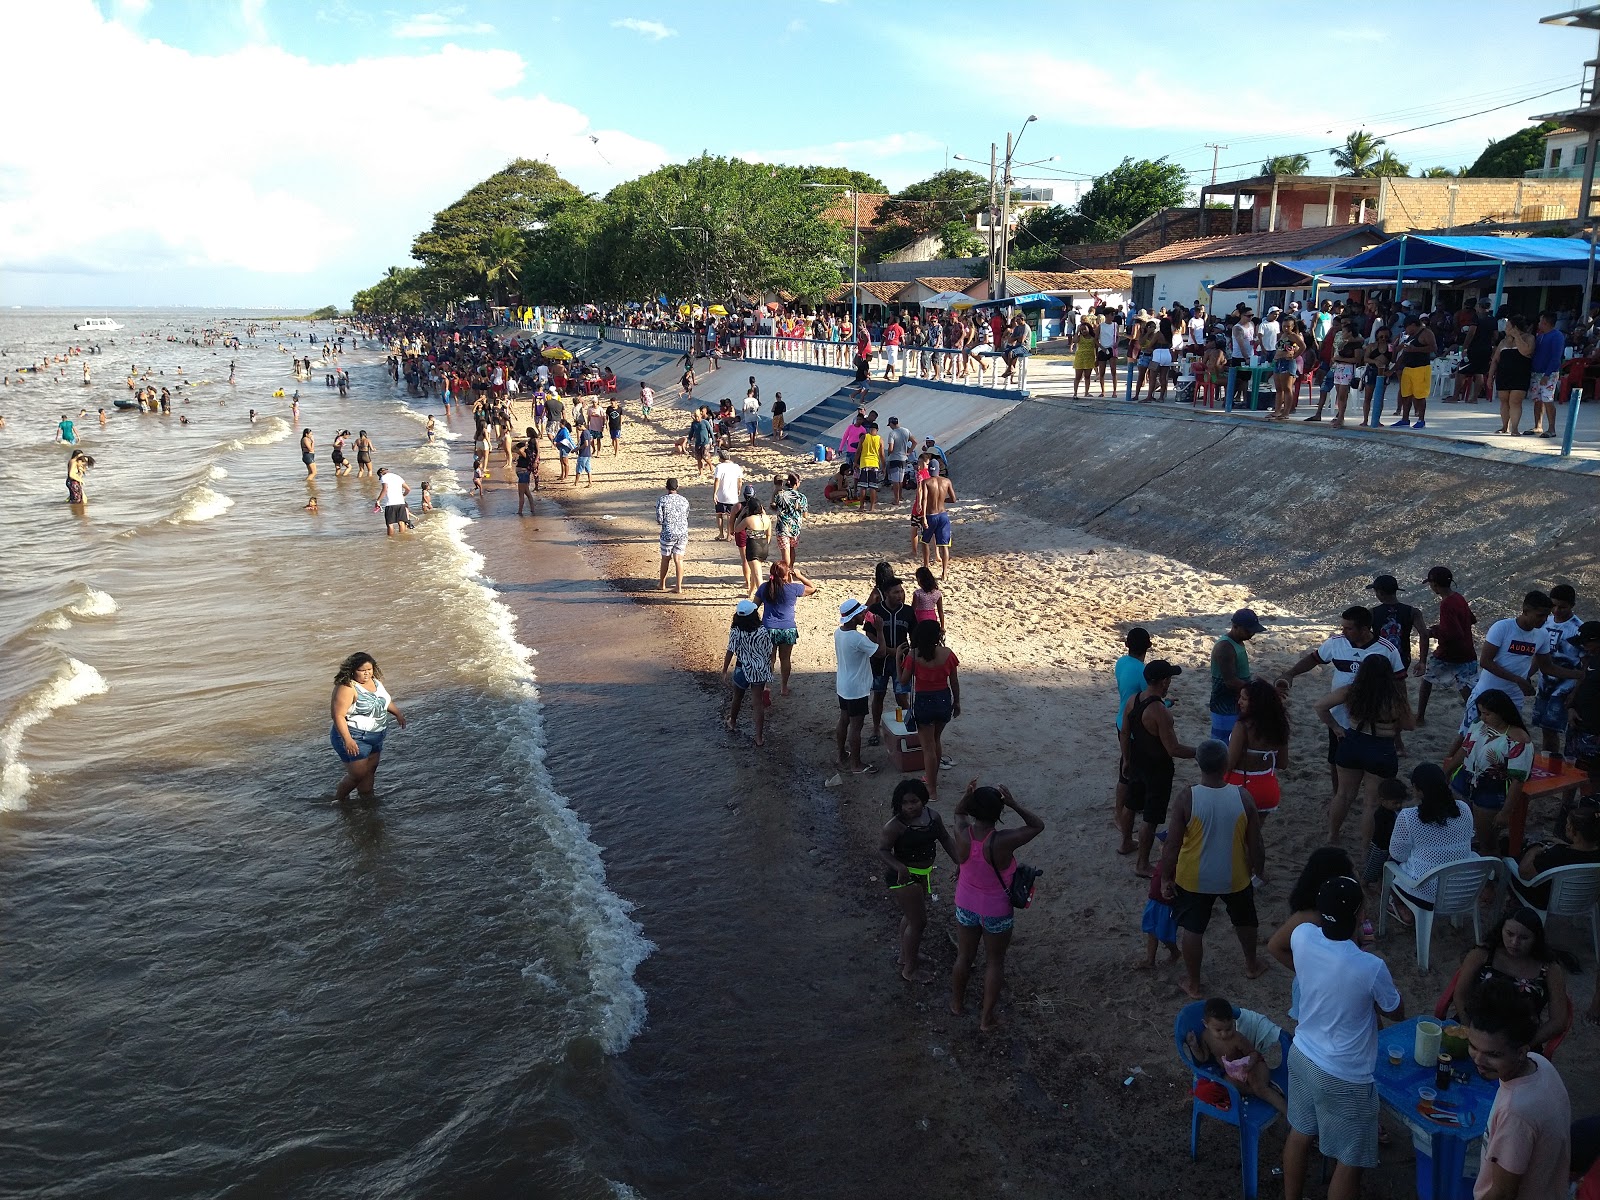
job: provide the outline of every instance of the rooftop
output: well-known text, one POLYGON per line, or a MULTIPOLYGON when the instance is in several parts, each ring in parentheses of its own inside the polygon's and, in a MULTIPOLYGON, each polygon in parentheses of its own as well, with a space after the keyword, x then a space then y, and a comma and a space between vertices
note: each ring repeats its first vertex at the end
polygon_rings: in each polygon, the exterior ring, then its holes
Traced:
MULTIPOLYGON (((1019 281, 1027 288, 1036 292, 1069 291, 1102 291, 1129 290, 1132 285, 1131 273, 1125 270, 1099 270, 1088 269, 1068 272, 1050 272, 1007 270, 1008 281, 1019 281)), ((1015 287, 1010 285, 1009 290, 1015 292, 1015 287)))
POLYGON ((964 291, 982 280, 972 277, 917 277, 914 282, 922 285, 936 292, 943 291, 964 291))
POLYGON ((1238 257, 1257 258, 1304 255, 1321 247, 1363 235, 1374 243, 1386 239, 1372 223, 1325 226, 1237 235, 1226 234, 1177 241, 1129 261, 1126 265, 1130 267, 1177 261, 1234 258, 1238 257))

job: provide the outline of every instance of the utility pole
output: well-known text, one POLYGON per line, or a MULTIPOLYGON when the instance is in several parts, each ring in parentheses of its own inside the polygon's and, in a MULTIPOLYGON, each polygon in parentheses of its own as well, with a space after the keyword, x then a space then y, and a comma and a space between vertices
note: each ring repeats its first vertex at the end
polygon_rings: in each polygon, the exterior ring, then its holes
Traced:
POLYGON ((1220 144, 1208 143, 1204 146, 1213 150, 1213 161, 1210 178, 1210 185, 1214 186, 1217 181, 1217 176, 1219 156, 1221 150, 1229 148, 1227 144, 1220 144))
POLYGON ((995 223, 997 218, 996 173, 996 159, 997 147, 995 143, 991 143, 988 208, 986 214, 989 238, 989 251, 987 263, 988 285, 988 299, 996 298, 995 290, 996 280, 996 250, 995 223))
POLYGON ((1007 290, 1007 269, 1009 254, 1009 194, 1012 181, 1011 169, 1014 149, 1013 137, 1008 131, 1001 194, 1000 251, 999 286, 1001 295, 992 298, 1004 298, 1007 290))

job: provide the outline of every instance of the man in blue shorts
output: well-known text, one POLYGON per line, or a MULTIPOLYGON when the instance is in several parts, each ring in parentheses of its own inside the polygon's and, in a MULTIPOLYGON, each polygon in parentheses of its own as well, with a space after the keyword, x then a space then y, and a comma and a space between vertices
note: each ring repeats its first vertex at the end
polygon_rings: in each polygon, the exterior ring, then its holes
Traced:
POLYGON ((936 458, 928 461, 929 476, 919 484, 918 510, 921 514, 922 526, 921 536, 923 566, 930 567, 930 546, 937 546, 940 568, 939 578, 942 582, 948 573, 952 535, 950 516, 945 506, 957 499, 952 483, 940 473, 940 461, 936 458))

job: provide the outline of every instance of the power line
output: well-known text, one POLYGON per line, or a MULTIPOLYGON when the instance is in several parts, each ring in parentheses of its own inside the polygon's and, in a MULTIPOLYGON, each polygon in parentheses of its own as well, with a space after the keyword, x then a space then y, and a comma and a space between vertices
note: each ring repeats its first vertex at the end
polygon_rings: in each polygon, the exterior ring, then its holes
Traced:
MULTIPOLYGON (((1573 83, 1544 92, 1521 98, 1480 110, 1379 135, 1380 139, 1386 141, 1392 138, 1469 119, 1505 109, 1570 90, 1578 85, 1573 83)), ((1344 147, 1342 143, 1299 152, 1310 156, 1316 154, 1336 152, 1344 147)), ((1226 165, 1218 169, 1229 170, 1252 166, 1247 162, 1226 165)), ((1205 173, 1205 168, 1185 171, 1188 176, 1196 176, 1205 173)))

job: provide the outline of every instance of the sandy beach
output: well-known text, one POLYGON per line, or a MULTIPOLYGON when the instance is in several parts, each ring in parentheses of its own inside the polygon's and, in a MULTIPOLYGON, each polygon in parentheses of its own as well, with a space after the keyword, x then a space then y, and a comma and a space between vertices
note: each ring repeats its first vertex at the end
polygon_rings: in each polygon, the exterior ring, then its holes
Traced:
MULTIPOLYGON (((1140 623, 1155 635, 1153 654, 1186 666, 1173 691, 1179 736, 1191 744, 1206 735, 1206 655, 1233 609, 1250 602, 1270 628, 1250 644, 1255 673, 1273 677, 1334 630, 1337 614, 1285 612, 1237 580, 1053 526, 976 496, 954 453, 956 556, 944 589, 949 643, 962 658, 963 714, 945 732, 945 751, 958 764, 941 778, 945 817, 968 778, 1006 783, 1049 823, 1026 857, 1045 871, 1034 907, 1018 916, 999 1035, 979 1036, 975 1014, 955 1018, 946 1010, 954 872, 940 864, 926 950, 939 973, 931 986, 900 985, 893 969, 895 915, 884 893, 874 849, 895 779, 880 749, 865 752, 885 773, 822 791, 833 766, 834 689, 831 633, 840 600, 867 594, 876 561, 888 559, 904 577, 911 569, 909 503, 865 513, 833 507, 820 494, 826 468, 767 438, 749 447, 741 435, 732 453, 764 495, 777 468, 799 472, 812 506, 801 541, 800 562, 819 594, 800 603, 792 697, 774 697, 764 749, 753 747, 748 716, 737 735, 717 734, 722 752, 773 784, 822 796, 822 811, 837 827, 842 882, 873 933, 857 952, 878 968, 918 1033, 967 1068, 962 1074, 997 1099, 1027 1148, 1010 1176, 1020 1195, 1059 1194, 1044 1181, 1066 1174, 1115 1182, 1124 1195, 1232 1195, 1237 1189, 1237 1152, 1222 1132, 1203 1137, 1201 1163, 1191 1165, 1179 1150, 1187 1117, 1187 1081, 1171 1049, 1172 1016, 1184 1002, 1177 965, 1138 972, 1145 885, 1114 851, 1115 690, 1110 677, 1126 629, 1140 623), (1149 1166, 1129 1179, 1130 1152, 1149 1166)), ((660 655, 714 689, 732 607, 742 592, 733 543, 716 541, 709 478, 696 482, 692 458, 671 453, 685 414, 666 408, 644 423, 630 403, 622 455, 596 457, 594 488, 553 487, 548 458, 540 506, 555 504, 589 539, 585 554, 594 571, 648 613, 660 655), (683 596, 658 593, 654 503, 668 474, 678 475, 692 508, 683 596)), ((1293 764, 1282 774, 1285 802, 1265 827, 1270 883, 1258 896, 1263 942, 1285 913, 1288 890, 1309 852, 1322 843, 1329 786, 1313 704, 1326 692, 1326 676, 1300 679, 1291 701, 1293 764)), ((1251 982, 1226 922, 1216 921, 1207 939, 1206 988, 1285 1023, 1291 979, 1278 965, 1251 982)), ((1438 929, 1431 975, 1417 972, 1410 933, 1391 932, 1381 945, 1412 1012, 1429 1006, 1471 940, 1470 929, 1438 929)), ((1461 710, 1453 698, 1441 697, 1426 727, 1407 737, 1407 764, 1441 759, 1461 710)), ((1371 1195, 1411 1195, 1411 1150, 1398 1137, 1367 1184, 1371 1195)), ((1595 1032, 1579 1021, 1563 1054, 1593 1055, 1595 1032)), ((499 468, 488 508, 513 505, 516 491, 499 468)), ((1600 1099, 1580 1075, 1570 1082, 1578 1112, 1600 1099)), ((1263 1170, 1277 1163, 1282 1126, 1268 1134, 1263 1170)), ((1587 1004, 1592 978, 1574 981, 1575 1003, 1587 1004)), ((1347 823, 1346 846, 1355 851, 1355 820, 1347 823)), ((1178 784, 1195 777, 1185 763, 1178 784)))

